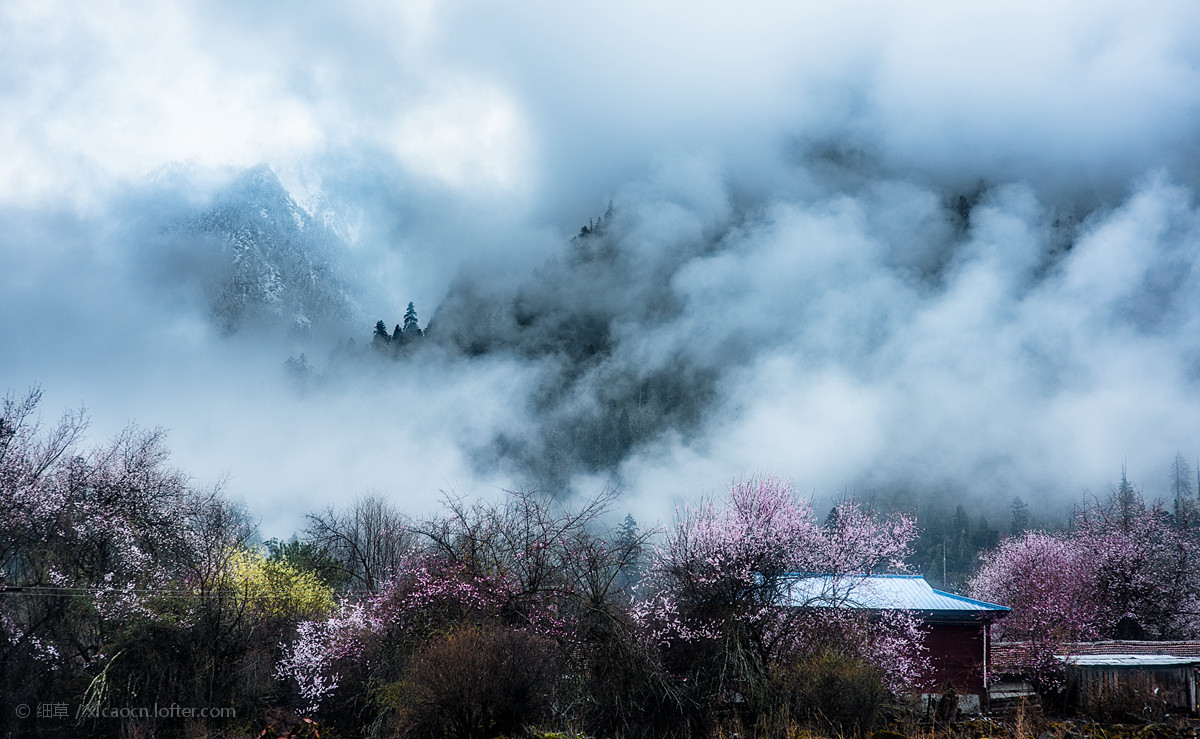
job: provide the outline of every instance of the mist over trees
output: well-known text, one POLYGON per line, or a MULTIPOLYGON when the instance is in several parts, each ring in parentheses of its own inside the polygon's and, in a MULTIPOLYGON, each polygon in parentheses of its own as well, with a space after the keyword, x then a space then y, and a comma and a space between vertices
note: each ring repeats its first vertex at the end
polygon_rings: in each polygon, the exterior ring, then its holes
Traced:
MULTIPOLYGON (((734 455, 733 463, 749 463, 758 422, 803 438, 831 426, 849 441, 860 428, 872 442, 856 453, 853 443, 835 444, 811 461, 837 470, 836 486, 900 497, 908 485, 945 489, 947 500, 967 491, 1012 502, 1014 486, 1029 500, 1041 501, 1072 478, 1071 465, 1054 466, 1040 449, 1060 445, 1077 459, 1088 456, 1073 429, 1104 410, 1088 388, 1129 391, 1117 374, 1142 371, 1105 361, 1117 349, 1107 332, 1114 326, 1145 350, 1127 355, 1139 367, 1153 355, 1187 375, 1191 354, 1182 333, 1193 315, 1195 269, 1167 272, 1192 260, 1169 228, 1138 248, 1127 237, 1146 220, 1191 223, 1183 192, 1160 180, 1116 206, 1044 200, 1026 186, 978 180, 967 188, 854 179, 858 164, 840 157, 813 168, 821 183, 842 182, 844 197, 746 205, 719 191, 700 204, 687 189, 624 195, 535 268, 514 280, 494 281, 465 267, 455 276, 423 329, 414 308, 376 321, 371 335, 361 331, 321 365, 330 387, 351 387, 370 370, 355 368, 356 356, 399 359, 391 381, 408 384, 451 373, 483 373, 503 363, 520 368, 521 391, 506 397, 512 419, 457 443, 478 474, 504 473, 540 489, 569 489, 589 479, 642 480, 663 473, 673 457, 734 455), (1134 278, 1115 281, 1113 255, 1129 251, 1134 278), (1141 320, 1123 308, 1162 303, 1165 313, 1141 320), (835 416, 840 403, 856 410, 841 429, 835 416), (944 422, 963 426, 951 435, 938 432, 944 422), (1010 404, 986 411, 1001 396, 1010 404), (856 467, 855 453, 872 457, 856 467)), ((1061 511, 951 506, 930 518, 931 541, 922 556, 944 560, 942 581, 964 582, 973 552, 1034 517, 1063 515, 1061 511)), ((1181 444, 1186 422, 1165 423, 1181 444)))
MULTIPOLYGON (((743 197, 712 162, 689 161, 615 193, 612 206, 567 238, 551 233, 534 267, 518 263, 505 273, 460 264, 437 285, 429 262, 382 258, 336 225, 324 200, 294 198, 267 166, 236 172, 210 191, 157 203, 153 187, 137 196, 156 203, 111 239, 152 245, 125 265, 132 314, 162 316, 151 329, 115 329, 111 352, 98 344, 86 350, 114 365, 144 355, 162 382, 134 381, 138 371, 113 371, 129 387, 162 388, 162 412, 204 419, 190 428, 255 476, 254 494, 286 501, 291 482, 227 435, 205 433, 221 403, 237 414, 297 419, 255 432, 313 462, 354 475, 358 489, 387 488, 395 481, 356 452, 385 433, 405 437, 393 447, 407 469, 442 475, 422 461, 436 455, 457 473, 482 482, 580 492, 606 479, 655 501, 657 516, 712 475, 771 464, 812 471, 823 496, 845 489, 902 497, 906 488, 943 490, 946 501, 969 492, 963 511, 930 512, 920 557, 943 560, 941 581, 963 583, 975 545, 1010 531, 1012 490, 1038 506, 1030 515, 1060 517, 1070 501, 1056 491, 1100 487, 1107 461, 1129 452, 1138 468, 1162 465, 1167 450, 1187 446, 1194 370, 1194 257, 1186 248, 1194 215, 1187 188, 1166 178, 1147 180, 1110 202, 1049 196, 1030 185, 979 177, 965 185, 891 174, 879 180, 862 158, 808 149, 794 174, 811 178, 812 191, 743 197), (328 425, 348 406, 356 406, 358 443, 320 444, 296 431, 307 424, 328 425), (405 279, 382 289, 348 281, 348 264, 373 277, 402 272, 405 279), (1097 422, 1094 440, 1077 430, 1097 422), (1160 390, 1133 397, 1147 381, 1160 390)), ((498 234, 481 237, 479 248, 516 248, 498 234)), ((282 503, 267 515, 291 517, 282 503)))
MULTIPOLYGON (((722 349, 738 349, 741 336, 718 346, 682 349, 658 368, 634 364, 628 347, 687 318, 688 307, 675 291, 661 288, 701 261, 733 248, 730 233, 694 234, 665 255, 654 255, 649 277, 637 270, 648 265, 636 242, 638 225, 611 204, 602 216, 583 226, 568 244, 510 292, 490 290, 465 274, 455 282, 424 331, 411 301, 400 324, 378 319, 368 346, 348 344, 336 350, 330 364, 343 373, 355 374, 355 362, 378 356, 398 360, 395 375, 411 372, 421 350, 440 363, 470 365, 498 355, 545 367, 528 397, 519 397, 534 425, 497 430, 489 442, 470 449, 473 461, 483 470, 502 460, 520 479, 539 489, 566 490, 579 475, 607 475, 616 480, 632 461, 668 440, 692 443, 709 434, 723 403, 721 383, 739 362, 754 362, 753 352, 731 359, 715 358, 722 349)), ((882 510, 915 511, 920 528, 908 561, 944 588, 964 588, 976 569, 979 553, 996 547, 1002 537, 1044 527, 1063 528, 1072 519, 1068 502, 1025 490, 1024 495, 1039 503, 1035 510, 1019 493, 998 501, 980 492, 995 487, 992 480, 938 479, 939 469, 926 479, 910 474, 908 479, 851 472, 852 488, 882 510)), ((914 272, 897 271, 936 290, 952 289, 946 282, 962 278, 962 251, 969 252, 1000 207, 994 198, 1007 198, 982 182, 967 193, 943 196, 933 215, 941 221, 943 255, 914 272)), ((1070 264, 1089 215, 1073 213, 1044 213, 1042 252, 1028 255, 1031 286, 1050 290, 1070 264)), ((1181 501, 1195 497, 1194 471, 1181 453, 1172 464, 1168 495, 1181 501)), ((307 375, 308 368, 293 356, 287 365, 294 376, 307 375)), ((714 336, 721 335, 723 315, 713 314, 714 336)))
MULTIPOLYGON (((513 295, 482 298, 469 280, 456 281, 425 329, 421 328, 413 301, 392 330, 384 319, 377 320, 368 344, 377 356, 409 360, 427 338, 427 350, 447 353, 451 362, 483 361, 490 355, 509 355, 527 363, 552 362, 553 370, 543 375, 524 409, 539 421, 530 433, 499 429, 484 449, 471 450, 481 466, 498 457, 515 466, 530 485, 544 489, 563 489, 580 473, 613 473, 638 449, 668 433, 691 434, 701 428, 716 392, 717 373, 682 356, 658 369, 639 372, 614 355, 621 327, 679 317, 680 307, 667 295, 653 297, 651 279, 615 233, 611 233, 617 216, 612 203, 601 217, 582 227, 563 252, 539 268, 513 295), (641 284, 644 295, 629 295, 629 284, 641 284)), ((333 352, 340 371, 352 376, 356 370, 345 361, 366 355, 349 342, 333 352)), ((286 366, 294 377, 307 370, 298 357, 290 357, 286 366)))

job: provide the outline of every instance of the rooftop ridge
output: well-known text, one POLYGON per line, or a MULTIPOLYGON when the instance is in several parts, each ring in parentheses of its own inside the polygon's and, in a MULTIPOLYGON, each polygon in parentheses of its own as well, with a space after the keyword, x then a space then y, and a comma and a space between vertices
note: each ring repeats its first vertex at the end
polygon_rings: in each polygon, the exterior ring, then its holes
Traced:
POLYGON ((1011 611, 1011 608, 997 604, 943 591, 933 588, 933 592, 941 596, 969 603, 975 605, 979 605, 998 610, 1011 611))

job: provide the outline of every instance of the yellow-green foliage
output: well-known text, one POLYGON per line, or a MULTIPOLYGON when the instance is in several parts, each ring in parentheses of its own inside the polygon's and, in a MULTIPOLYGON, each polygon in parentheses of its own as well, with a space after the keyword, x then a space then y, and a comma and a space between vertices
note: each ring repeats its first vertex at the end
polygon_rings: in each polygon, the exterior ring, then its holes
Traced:
POLYGON ((332 589, 312 572, 300 570, 285 562, 269 560, 256 550, 238 549, 230 554, 222 584, 235 590, 249 607, 260 612, 289 617, 318 617, 326 615, 336 608, 332 589))

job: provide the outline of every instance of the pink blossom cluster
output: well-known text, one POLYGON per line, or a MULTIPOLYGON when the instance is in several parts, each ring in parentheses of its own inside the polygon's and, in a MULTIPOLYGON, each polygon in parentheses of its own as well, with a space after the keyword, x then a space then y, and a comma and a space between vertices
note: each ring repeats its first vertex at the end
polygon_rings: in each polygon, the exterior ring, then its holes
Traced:
POLYGON ((1194 638, 1200 635, 1197 602, 1200 586, 1196 529, 1167 514, 1160 503, 1147 504, 1133 487, 1125 482, 1105 501, 1093 500, 1078 511, 1070 533, 1029 532, 1003 540, 997 549, 984 555, 981 567, 969 584, 973 596, 1011 606, 1011 615, 996 624, 995 633, 998 638, 1029 643, 1026 672, 1045 683, 1054 684, 1062 679, 1062 666, 1055 656, 1069 650, 1069 642, 1108 638, 1194 638))
POLYGON ((1152 638, 1194 638, 1200 635, 1200 557, 1200 531, 1167 514, 1160 502, 1149 506, 1136 494, 1127 504, 1133 510, 1123 510, 1120 504, 1087 506, 1077 515, 1075 523, 1076 539, 1093 566, 1098 616, 1102 629, 1113 636, 1129 635, 1152 638))
POLYGON ((1071 535, 1028 532, 1022 536, 1005 539, 998 549, 984 555, 982 566, 969 585, 973 596, 1010 606, 1012 612, 994 626, 993 634, 997 639, 1024 641, 1030 645, 1024 671, 1044 685, 1056 685, 1062 680, 1062 667, 1054 656, 1070 641, 1093 639, 1101 634, 1101 605, 1096 584, 1096 569, 1089 550, 1071 535))
MULTIPOLYGON (((878 517, 851 501, 837 505, 826 524, 819 524, 809 503, 797 497, 788 483, 768 476, 734 484, 724 501, 709 500, 696 507, 687 506, 677 514, 675 525, 654 553, 651 570, 639 587, 640 598, 633 608, 634 617, 660 645, 723 640, 737 633, 765 664, 785 659, 814 641, 811 637, 832 624, 860 623, 844 608, 804 609, 788 601, 787 579, 798 574, 865 574, 902 567, 916 528, 909 516, 878 517)), ((912 633, 911 624, 875 622, 870 637, 861 628, 857 633, 860 656, 886 668, 894 679, 900 682, 918 674, 920 666, 915 661, 921 640, 912 633)))

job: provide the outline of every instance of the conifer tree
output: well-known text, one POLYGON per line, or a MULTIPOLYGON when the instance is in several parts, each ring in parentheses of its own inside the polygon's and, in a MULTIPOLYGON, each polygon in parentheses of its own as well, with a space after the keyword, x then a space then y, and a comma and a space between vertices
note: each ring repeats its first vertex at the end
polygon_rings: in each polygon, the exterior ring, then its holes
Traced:
POLYGON ((419 328, 417 315, 414 306, 414 302, 409 302, 403 320, 403 332, 406 337, 411 338, 415 338, 423 335, 423 331, 419 328))
POLYGON ((390 336, 383 321, 384 320, 378 320, 375 326, 372 344, 378 346, 387 345, 390 341, 390 336))
POLYGON ((1028 509, 1028 504, 1023 501, 1019 496, 1013 498, 1011 506, 1011 525, 1010 534, 1016 535, 1027 529, 1030 523, 1030 519, 1028 509))
POLYGON ((1184 502, 1194 497, 1193 483, 1191 477, 1192 469, 1181 453, 1177 453, 1170 472, 1170 484, 1177 512, 1184 502))

